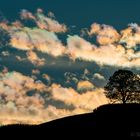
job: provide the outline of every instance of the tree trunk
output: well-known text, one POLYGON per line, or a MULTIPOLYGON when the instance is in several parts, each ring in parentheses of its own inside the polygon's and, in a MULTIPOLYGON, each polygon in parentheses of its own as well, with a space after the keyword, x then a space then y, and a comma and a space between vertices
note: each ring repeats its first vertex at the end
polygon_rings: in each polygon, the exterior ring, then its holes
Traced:
POLYGON ((125 96, 123 96, 122 100, 123 104, 126 104, 125 96))
POLYGON ((122 88, 122 100, 123 104, 126 104, 126 94, 122 88))
POLYGON ((126 102, 127 101, 123 100, 123 104, 126 104, 126 102))

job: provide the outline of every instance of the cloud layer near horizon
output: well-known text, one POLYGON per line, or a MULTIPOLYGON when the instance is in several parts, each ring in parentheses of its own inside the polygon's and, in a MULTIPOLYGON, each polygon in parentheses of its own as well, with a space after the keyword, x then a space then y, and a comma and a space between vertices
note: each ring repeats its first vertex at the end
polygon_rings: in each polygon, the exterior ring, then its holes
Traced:
POLYGON ((56 84, 55 83, 48 87, 48 86, 39 81, 36 81, 30 77, 14 71, 12 72, 5 71, 5 73, 0 73, 0 115, 0 124, 24 123, 35 124, 37 124, 60 118, 66 116, 77 114, 86 113, 93 111, 93 109, 99 106, 108 102, 104 94, 103 93, 103 89, 95 89, 91 91, 87 91, 84 93, 80 95, 77 91, 72 88, 65 88, 60 85, 56 84), (59 103, 63 103, 63 108, 59 108, 59 103))

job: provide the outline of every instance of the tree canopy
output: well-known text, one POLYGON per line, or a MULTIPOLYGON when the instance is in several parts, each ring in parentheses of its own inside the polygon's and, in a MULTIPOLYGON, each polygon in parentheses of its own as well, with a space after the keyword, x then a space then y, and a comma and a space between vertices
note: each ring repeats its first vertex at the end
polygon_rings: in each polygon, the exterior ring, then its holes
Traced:
POLYGON ((104 88, 106 97, 110 99, 111 102, 121 102, 125 104, 126 103, 140 103, 140 75, 135 74, 132 72, 128 70, 119 70, 117 71, 113 74, 114 75, 110 77, 108 82, 106 86, 104 88))

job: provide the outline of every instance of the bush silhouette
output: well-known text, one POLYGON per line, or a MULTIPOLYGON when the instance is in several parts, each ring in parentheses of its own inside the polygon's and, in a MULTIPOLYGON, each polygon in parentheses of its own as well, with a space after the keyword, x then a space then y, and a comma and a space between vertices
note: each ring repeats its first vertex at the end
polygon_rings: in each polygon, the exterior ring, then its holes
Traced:
POLYGON ((112 103, 115 102, 122 102, 123 104, 128 103, 140 103, 140 76, 135 74, 132 72, 128 70, 120 70, 116 71, 113 75, 113 76, 110 77, 108 82, 106 86, 104 87, 105 91, 105 94, 107 98, 109 98, 112 103))

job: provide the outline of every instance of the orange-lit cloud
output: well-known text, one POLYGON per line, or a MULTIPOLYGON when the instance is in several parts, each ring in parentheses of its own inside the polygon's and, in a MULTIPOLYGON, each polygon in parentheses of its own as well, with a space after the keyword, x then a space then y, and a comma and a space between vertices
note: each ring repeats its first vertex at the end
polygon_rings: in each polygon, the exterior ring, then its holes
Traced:
POLYGON ((139 52, 135 52, 134 50, 130 49, 126 49, 121 45, 119 43, 117 44, 110 44, 102 46, 98 46, 100 47, 94 45, 80 37, 76 36, 69 36, 68 41, 68 52, 69 56, 73 59, 81 59, 87 61, 92 61, 97 63, 100 65, 107 65, 123 67, 138 67, 140 66, 139 61, 140 61, 139 52), (113 55, 113 60, 112 58, 113 55))
POLYGON ((33 29, 27 28, 22 28, 22 30, 12 33, 11 43, 10 44, 14 47, 23 50, 35 50, 33 49, 40 51, 44 53, 47 53, 51 55, 57 57, 55 56, 63 55, 65 51, 65 48, 61 42, 54 33, 46 31, 47 30, 42 30, 37 28, 33 29))
POLYGON ((140 65, 139 60, 140 62, 140 52, 136 50, 138 50, 138 46, 140 43, 140 27, 136 24, 132 23, 125 29, 119 32, 111 26, 107 25, 101 25, 94 22, 91 26, 90 31, 87 32, 90 37, 96 36, 97 41, 98 45, 89 41, 88 41, 81 37, 77 35, 72 36, 68 35, 66 45, 64 45, 57 35, 57 30, 61 30, 62 25, 57 22, 54 18, 53 14, 51 12, 49 17, 45 16, 42 9, 38 9, 35 15, 30 12, 26 10, 21 11, 21 15, 22 19, 28 19, 33 20, 37 23, 37 27, 32 28, 24 26, 21 21, 17 21, 12 23, 12 24, 5 22, 0 23, 0 26, 9 32, 11 37, 10 45, 16 48, 21 50, 32 51, 37 50, 55 57, 67 55, 72 60, 78 59, 82 59, 84 61, 92 61, 100 65, 107 65, 121 67, 139 67, 140 65), (113 60, 112 58, 113 55, 113 60))
POLYGON ((129 24, 129 27, 121 31, 121 34, 122 36, 120 40, 121 43, 125 43, 128 45, 126 46, 129 50, 129 48, 135 48, 137 44, 140 44, 140 27, 136 24, 129 24))
POLYGON ((30 77, 14 71, 15 72, 8 72, 4 73, 0 73, 0 89, 1 87, 0 94, 0 99, 1 97, 0 104, 0 123, 2 124, 23 123, 33 124, 37 124, 50 121, 56 119, 66 116, 85 113, 93 111, 93 109, 99 106, 108 102, 104 94, 103 93, 103 89, 96 89, 92 91, 86 92, 80 95, 78 92, 71 88, 65 88, 60 85, 54 84, 51 85, 53 86, 48 87, 41 82, 36 81, 30 77), (53 105, 49 104, 50 100, 59 101, 64 103, 63 109, 57 108, 58 103, 53 105), (72 109, 67 109, 67 106, 71 106, 75 107, 71 110, 72 109), (42 93, 48 95, 46 96, 42 97, 42 93), (45 105, 48 104, 47 106, 45 105))
POLYGON ((37 66, 41 66, 45 64, 45 59, 42 58, 42 59, 38 57, 36 53, 32 51, 29 51, 25 54, 27 54, 27 59, 32 63, 37 66))
POLYGON ((36 20, 36 18, 32 13, 25 9, 23 9, 20 13, 20 15, 21 19, 25 19, 28 20, 29 19, 36 20))
POLYGON ((21 11, 21 19, 29 20, 27 19, 29 19, 34 21, 40 29, 45 29, 45 30, 58 33, 65 32, 67 31, 67 29, 66 25, 62 24, 61 24, 57 21, 54 19, 51 18, 54 17, 53 13, 49 12, 49 17, 48 17, 45 15, 44 14, 42 9, 37 9, 37 13, 34 15, 30 12, 24 9, 24 10, 21 11))
POLYGON ((18 122, 22 122, 30 120, 31 122, 39 121, 40 116, 40 112, 43 111, 44 107, 44 100, 39 93, 47 91, 46 90, 46 86, 42 83, 38 83, 36 82, 31 78, 27 76, 25 76, 17 72, 9 72, 5 73, 0 73, 0 79, 1 77, 0 84, 0 89, 1 87, 0 96, 1 100, 0 105, 0 115, 1 113, 0 119, 0 123, 3 124, 7 122, 2 120, 9 120, 7 123, 11 121, 11 123, 16 120, 18 122), (28 92, 31 92, 29 91, 34 91, 34 93, 32 96, 28 96, 28 92), (31 118, 33 116, 36 118, 32 121, 31 120, 31 118), (38 120, 35 119, 38 118, 38 120))
POLYGON ((91 90, 95 87, 94 86, 91 82, 87 81, 79 81, 77 85, 77 89, 78 91, 85 90, 91 90))
POLYGON ((95 35, 93 34, 97 35, 97 42, 101 45, 108 45, 119 41, 120 36, 118 32, 112 27, 107 25, 102 25, 95 23, 91 25, 91 28, 89 32, 89 35, 95 35))
POLYGON ((77 108, 79 108, 85 110, 85 112, 88 111, 92 111, 94 107, 95 108, 101 105, 108 103, 108 102, 104 94, 103 93, 103 89, 96 89, 92 91, 88 91, 82 94, 81 95, 77 93, 74 89, 70 88, 64 88, 59 85, 53 84, 51 88, 51 92, 53 97, 53 99, 60 100, 66 103, 67 104, 71 105, 71 104, 75 106, 77 108))
MULTIPOLYGON (((0 26, 8 32, 11 38, 9 47, 13 47, 20 50, 26 51, 27 58, 21 58, 21 56, 15 56, 19 61, 28 60, 36 66, 40 66, 44 65, 47 60, 38 56, 36 52, 39 51, 45 54, 46 53, 54 57, 67 56, 73 60, 80 59, 83 61, 89 61, 94 62, 101 66, 106 65, 118 67, 135 67, 140 68, 140 52, 138 46, 140 43, 140 29, 139 25, 132 23, 125 29, 119 32, 111 26, 107 25, 101 25, 94 22, 91 26, 90 31, 87 32, 87 29, 82 30, 83 38, 78 35, 68 35, 66 44, 65 46, 58 37, 58 33, 66 33, 67 29, 67 26, 56 21, 54 14, 50 12, 47 17, 44 13, 42 9, 37 9, 37 12, 34 14, 26 10, 21 10, 21 19, 11 23, 7 22, 1 22, 0 26), (36 23, 36 27, 28 27, 23 24, 22 20, 31 20, 36 23), (88 34, 92 40, 92 36, 96 36, 97 43, 88 41, 83 37, 88 34)), ((93 111, 93 109, 101 105, 108 103, 108 101, 103 93, 104 92, 102 88, 97 88, 95 84, 88 81, 79 81, 75 75, 69 76, 68 72, 65 73, 66 82, 71 82, 71 78, 77 86, 77 90, 85 89, 81 94, 73 88, 66 88, 52 82, 50 75, 46 73, 42 74, 38 69, 32 69, 32 77, 26 76, 16 71, 12 72, 8 72, 6 66, 0 74, 0 124, 22 123, 26 123, 37 124, 45 122, 67 116, 77 114, 85 113, 93 111), (37 74, 41 74, 42 78, 46 80, 50 84, 46 85, 42 82, 37 80, 37 74), (58 108, 58 104, 59 102, 63 103, 63 108, 58 108), (71 109, 67 108, 70 106, 74 107, 71 109), (54 104, 50 104, 53 100, 54 104)), ((105 77, 99 73, 95 73, 92 78, 93 81, 100 80, 100 84, 106 82, 105 77)), ((4 50, 1 54, 5 57, 10 56, 10 52, 4 50)), ((84 70, 84 76, 90 72, 86 69, 84 70)))

